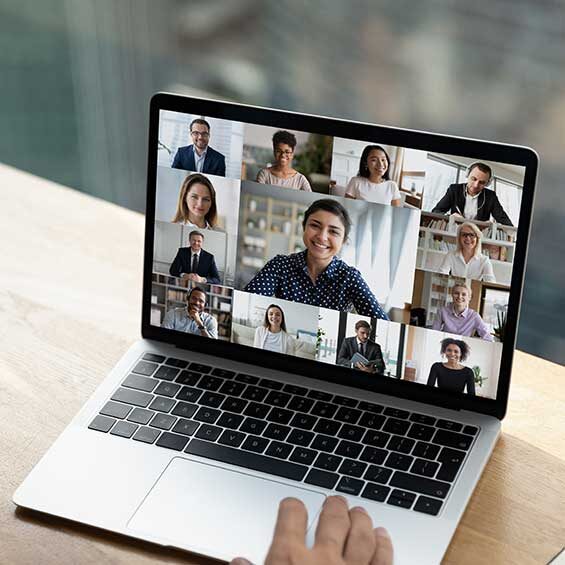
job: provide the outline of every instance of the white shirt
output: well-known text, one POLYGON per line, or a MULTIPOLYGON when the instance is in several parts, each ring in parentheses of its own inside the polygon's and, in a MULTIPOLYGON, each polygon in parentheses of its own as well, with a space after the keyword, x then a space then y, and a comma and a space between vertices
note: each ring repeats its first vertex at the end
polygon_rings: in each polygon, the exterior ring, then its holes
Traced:
POLYGON ((475 256, 466 264, 461 252, 457 251, 450 251, 444 258, 438 272, 445 274, 449 274, 470 279, 479 280, 486 282, 496 282, 493 270, 492 264, 489 258, 482 254, 475 256))
POLYGON ((480 192, 474 196, 472 196, 469 194, 467 189, 465 189, 465 196, 466 194, 465 200, 464 217, 467 219, 475 219, 477 215, 478 209, 478 197, 480 196, 481 192, 480 192))
POLYGON ((278 333, 273 333, 267 330, 267 334, 264 342, 263 349, 275 352, 283 353, 282 331, 276 332, 278 333))
POLYGON ((351 178, 346 188, 346 195, 356 199, 387 205, 391 205, 391 201, 401 199, 400 192, 396 183, 390 180, 386 180, 380 183, 374 183, 364 177, 356 176, 351 178))
POLYGON ((197 151, 195 146, 193 145, 196 172, 201 173, 203 168, 205 157, 206 157, 207 149, 203 151, 201 155, 199 155, 197 151))

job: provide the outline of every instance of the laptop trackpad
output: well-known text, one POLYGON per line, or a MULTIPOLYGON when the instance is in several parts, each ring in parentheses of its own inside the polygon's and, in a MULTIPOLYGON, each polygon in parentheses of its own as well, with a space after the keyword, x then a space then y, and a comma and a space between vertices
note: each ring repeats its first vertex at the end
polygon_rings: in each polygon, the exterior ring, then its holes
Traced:
POLYGON ((243 556, 255 563, 263 562, 271 542, 279 503, 284 497, 293 496, 302 500, 307 507, 310 527, 315 519, 325 499, 324 495, 307 489, 290 486, 277 481, 253 477, 244 471, 230 471, 217 466, 181 458, 174 457, 128 523, 129 528, 161 542, 170 539, 170 545, 229 561, 235 556, 243 556))

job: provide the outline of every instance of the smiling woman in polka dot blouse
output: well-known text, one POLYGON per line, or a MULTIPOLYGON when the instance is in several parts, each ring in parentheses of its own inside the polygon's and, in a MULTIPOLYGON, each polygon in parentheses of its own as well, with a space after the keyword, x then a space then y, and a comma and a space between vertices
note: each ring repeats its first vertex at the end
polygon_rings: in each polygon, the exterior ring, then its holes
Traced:
POLYGON ((289 255, 277 255, 260 270, 244 289, 248 292, 343 311, 350 311, 354 308, 357 314, 389 320, 387 316, 358 270, 348 265, 337 257, 349 234, 351 221, 345 208, 337 201, 330 199, 321 199, 312 203, 305 213, 303 223, 303 241, 306 247, 305 251, 289 255))

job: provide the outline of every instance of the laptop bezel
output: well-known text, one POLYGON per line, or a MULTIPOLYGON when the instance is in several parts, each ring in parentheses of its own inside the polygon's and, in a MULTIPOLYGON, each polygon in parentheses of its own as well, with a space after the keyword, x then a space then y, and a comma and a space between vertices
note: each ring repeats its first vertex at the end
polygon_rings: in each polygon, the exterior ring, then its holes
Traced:
POLYGON ((285 371, 328 382, 332 382, 424 403, 454 409, 462 409, 503 419, 506 411, 525 271, 529 235, 533 208, 534 192, 539 160, 534 150, 526 147, 337 119, 273 109, 166 93, 156 93, 150 103, 147 176, 147 188, 142 307, 142 334, 144 338, 169 343, 181 348, 249 363, 251 350, 254 365, 272 368, 284 367, 285 371), (201 115, 244 123, 249 123, 371 142, 377 140, 381 143, 440 153, 511 164, 525 167, 525 171, 510 290, 505 339, 503 345, 496 399, 491 399, 448 392, 398 379, 375 378, 347 368, 270 352, 234 343, 208 339, 154 326, 150 322, 157 169, 159 119, 161 110, 201 115))

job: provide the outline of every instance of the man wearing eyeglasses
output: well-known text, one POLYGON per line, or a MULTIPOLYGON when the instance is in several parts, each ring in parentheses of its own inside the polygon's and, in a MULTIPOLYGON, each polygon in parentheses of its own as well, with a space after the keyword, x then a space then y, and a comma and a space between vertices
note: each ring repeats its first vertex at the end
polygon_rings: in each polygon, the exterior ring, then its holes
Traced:
POLYGON ((453 184, 449 186, 445 194, 431 211, 435 213, 445 213, 454 214, 467 219, 473 219, 481 221, 490 221, 491 215, 497 223, 509 226, 513 225, 500 203, 496 194, 493 190, 485 190, 492 178, 492 169, 485 163, 477 162, 469 165, 466 183, 453 184))
POLYGON ((190 135, 193 143, 191 145, 180 147, 177 151, 172 164, 172 168, 182 169, 195 172, 220 176, 225 176, 226 172, 225 160, 225 156, 209 146, 210 134, 210 125, 205 119, 197 118, 192 121, 190 125, 190 135))

